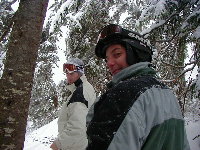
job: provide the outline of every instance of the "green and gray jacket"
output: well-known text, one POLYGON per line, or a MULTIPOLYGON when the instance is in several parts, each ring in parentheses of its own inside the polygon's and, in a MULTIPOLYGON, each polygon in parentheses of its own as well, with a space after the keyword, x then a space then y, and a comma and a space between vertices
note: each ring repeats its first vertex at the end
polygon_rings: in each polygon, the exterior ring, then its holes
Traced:
POLYGON ((190 150, 186 135, 183 118, 178 104, 177 99, 169 88, 157 80, 155 78, 155 71, 151 68, 149 63, 145 62, 142 62, 128 67, 114 76, 112 81, 109 83, 107 92, 102 95, 91 111, 93 114, 89 114, 87 119, 91 120, 88 125, 87 132, 89 143, 87 150, 190 150))

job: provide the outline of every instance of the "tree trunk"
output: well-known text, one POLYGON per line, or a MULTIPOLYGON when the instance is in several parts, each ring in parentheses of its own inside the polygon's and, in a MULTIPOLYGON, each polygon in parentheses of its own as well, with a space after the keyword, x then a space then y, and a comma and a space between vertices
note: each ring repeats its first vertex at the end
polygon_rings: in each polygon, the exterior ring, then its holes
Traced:
POLYGON ((34 72, 35 68, 37 55, 42 29, 43 24, 48 4, 48 0, 21 0, 19 6, 14 23, 14 25, 10 37, 9 42, 3 74, 0 80, 0 149, 19 150, 23 149, 24 142, 26 129, 27 119, 33 81, 34 72))

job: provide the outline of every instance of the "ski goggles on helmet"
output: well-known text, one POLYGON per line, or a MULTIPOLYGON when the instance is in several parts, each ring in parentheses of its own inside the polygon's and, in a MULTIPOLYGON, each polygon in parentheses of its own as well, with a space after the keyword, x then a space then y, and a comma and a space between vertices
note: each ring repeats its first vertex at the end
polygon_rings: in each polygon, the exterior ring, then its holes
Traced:
POLYGON ((66 73, 72 73, 80 70, 83 69, 83 66, 77 66, 73 64, 69 64, 65 63, 63 65, 63 72, 66 73))
POLYGON ((105 38, 110 35, 117 33, 122 33, 122 27, 118 25, 113 24, 109 24, 111 25, 106 26, 100 31, 97 41, 101 40, 105 38))

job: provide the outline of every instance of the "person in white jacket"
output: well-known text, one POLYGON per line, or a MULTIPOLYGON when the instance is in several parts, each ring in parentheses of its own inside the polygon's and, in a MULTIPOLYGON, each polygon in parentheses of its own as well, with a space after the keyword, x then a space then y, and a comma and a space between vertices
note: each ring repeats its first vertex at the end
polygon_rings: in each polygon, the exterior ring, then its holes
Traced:
POLYGON ((70 90, 72 94, 68 97, 66 101, 63 105, 59 113, 58 122, 58 135, 55 141, 51 144, 50 148, 54 150, 85 150, 87 146, 88 142, 86 134, 86 116, 88 112, 89 109, 93 103, 96 97, 95 91, 92 85, 88 82, 84 73, 84 65, 83 61, 77 58, 71 58, 67 63, 63 64, 63 70, 66 74, 67 78, 67 89, 69 89, 70 90))

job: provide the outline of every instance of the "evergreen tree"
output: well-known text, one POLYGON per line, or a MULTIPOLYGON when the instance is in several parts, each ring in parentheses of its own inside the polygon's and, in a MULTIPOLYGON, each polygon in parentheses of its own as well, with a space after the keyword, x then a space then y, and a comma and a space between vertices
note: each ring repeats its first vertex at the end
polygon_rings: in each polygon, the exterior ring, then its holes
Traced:
POLYGON ((195 79, 185 80, 185 73, 194 69, 195 66, 197 66, 197 62, 199 62, 199 56, 191 60, 189 64, 193 66, 188 69, 188 64, 185 64, 186 57, 189 44, 194 44, 193 51, 195 53, 199 51, 195 47, 198 42, 199 36, 195 36, 199 30, 199 6, 200 1, 165 1, 155 0, 157 1, 152 1, 147 5, 138 21, 139 26, 143 26, 143 34, 150 37, 151 41, 158 51, 157 52, 156 65, 160 75, 163 79, 169 86, 175 90, 181 107, 184 114, 184 112, 186 103, 192 99, 186 96, 191 94, 191 86, 190 82, 195 79))
POLYGON ((8 39, 10 32, 11 31, 15 16, 14 14, 15 14, 11 7, 11 6, 16 0, 11 1, 3 0, 1 1, 0 2, 0 77, 1 77, 3 70, 3 63, 5 59, 6 51, 7 47, 8 39))
POLYGON ((52 70, 58 59, 58 56, 56 56, 57 49, 56 48, 56 41, 55 43, 56 38, 52 37, 51 37, 47 34, 48 32, 49 31, 44 29, 42 35, 40 47, 37 62, 34 79, 31 98, 31 101, 29 109, 29 121, 33 122, 32 127, 33 128, 37 128, 42 126, 48 123, 57 117, 58 97, 57 98, 56 86, 52 78, 53 74, 52 70))

